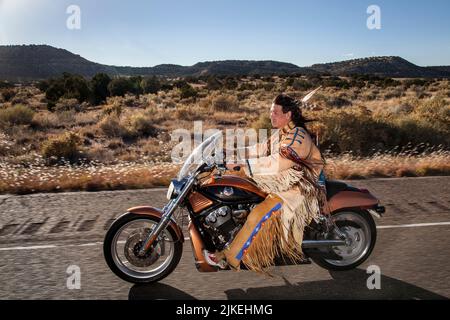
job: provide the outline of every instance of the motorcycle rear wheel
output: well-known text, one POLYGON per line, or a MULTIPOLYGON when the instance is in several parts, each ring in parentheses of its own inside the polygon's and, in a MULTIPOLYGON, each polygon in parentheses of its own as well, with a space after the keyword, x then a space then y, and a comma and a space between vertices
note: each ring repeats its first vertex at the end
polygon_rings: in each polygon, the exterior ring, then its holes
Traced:
POLYGON ((314 262, 320 266, 328 270, 339 271, 351 270, 357 267, 367 260, 374 248, 376 242, 377 234, 376 225, 373 218, 370 213, 364 210, 345 210, 333 214, 333 218, 340 230, 348 235, 351 241, 350 245, 346 246, 332 247, 331 250, 335 256, 340 256, 341 260, 337 259, 336 260, 324 258, 319 256, 311 257, 314 262))

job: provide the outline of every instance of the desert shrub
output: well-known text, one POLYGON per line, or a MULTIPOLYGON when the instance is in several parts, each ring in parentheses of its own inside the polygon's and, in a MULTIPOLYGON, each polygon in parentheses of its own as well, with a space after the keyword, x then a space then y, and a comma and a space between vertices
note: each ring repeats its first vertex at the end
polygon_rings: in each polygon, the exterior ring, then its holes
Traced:
POLYGON ((120 118, 121 114, 122 114, 123 110, 122 106, 118 103, 113 103, 112 105, 108 105, 106 106, 102 109, 102 113, 107 116, 113 115, 114 116, 118 118, 120 118))
POLYGON ((11 83, 7 81, 0 81, 0 89, 8 88, 12 88, 14 85, 11 83))
POLYGON ((36 128, 37 129, 42 129, 55 128, 59 127, 60 123, 59 122, 58 117, 56 114, 48 112, 39 112, 41 113, 36 113, 33 117, 32 124, 31 122, 32 127, 36 128))
POLYGON ((403 104, 396 105, 388 108, 387 111, 392 114, 397 116, 409 114, 414 111, 414 106, 410 103, 401 103, 403 104))
POLYGON ((198 102, 199 107, 202 109, 206 109, 211 108, 212 103, 212 99, 209 97, 201 99, 198 102))
POLYGON ((372 118, 370 114, 359 108, 338 109, 333 109, 319 112, 319 118, 322 125, 323 131, 319 137, 321 146, 334 152, 339 153, 351 151, 361 155, 369 154, 374 149, 383 149, 392 147, 398 144, 398 140, 396 137, 396 130, 389 124, 372 118))
POLYGON ((268 83, 263 84, 263 88, 264 90, 269 92, 273 90, 275 87, 275 83, 271 82, 266 82, 268 83))
POLYGON ((35 113, 32 109, 27 106, 22 105, 18 104, 20 105, 16 105, 4 109, 0 109, 0 123, 4 125, 12 126, 17 125, 27 125, 31 124, 35 113))
POLYGON ((125 147, 125 145, 122 140, 122 139, 115 138, 110 140, 109 141, 107 147, 112 150, 120 149, 124 147, 125 147))
POLYGON ((330 97, 327 102, 327 104, 331 107, 335 107, 339 108, 349 106, 353 105, 351 104, 353 103, 349 100, 343 97, 337 96, 339 97, 330 97))
POLYGON ((221 82, 214 76, 210 76, 207 78, 207 82, 206 87, 208 90, 220 90, 222 87, 223 86, 221 82))
POLYGON ((131 117, 130 121, 130 125, 129 129, 131 133, 135 136, 153 137, 157 136, 158 132, 158 130, 153 124, 153 120, 149 117, 142 114, 136 114, 131 117))
POLYGON ((432 126, 436 130, 441 132, 449 138, 450 132, 450 104, 441 95, 436 97, 428 100, 421 103, 414 109, 413 116, 414 116, 428 125, 432 126))
POLYGON ((389 88, 384 94, 384 99, 386 99, 399 98, 403 96, 404 91, 400 88, 389 88))
POLYGON ((245 83, 241 83, 238 88, 239 91, 243 91, 248 90, 253 91, 257 89, 255 85, 251 83, 247 82, 243 82, 245 83))
POLYGON ((1 96, 2 96, 4 101, 7 102, 12 100, 16 94, 16 90, 15 90, 11 88, 6 88, 1 90, 1 96))
POLYGON ((212 109, 215 111, 230 111, 237 110, 238 108, 238 102, 236 97, 232 96, 222 95, 220 95, 213 99, 212 104, 212 109))
POLYGON ((102 133, 108 137, 125 137, 129 135, 129 133, 127 129, 121 124, 119 118, 114 115, 110 115, 105 117, 98 124, 99 128, 102 132, 102 133))
POLYGON ((94 145, 88 149, 85 155, 87 160, 92 161, 94 161, 106 164, 109 163, 114 162, 115 158, 114 155, 114 151, 108 149, 99 144, 94 145))
POLYGON ((180 88, 180 95, 181 99, 194 98, 197 96, 197 91, 190 85, 188 84, 180 88))
POLYGON ((238 81, 232 77, 228 77, 225 79, 224 86, 225 88, 229 90, 235 90, 238 86, 238 81))
POLYGON ((61 98, 56 104, 54 110, 55 111, 57 112, 70 111, 70 110, 78 112, 82 111, 81 105, 78 101, 78 100, 73 98, 69 99, 67 99, 61 98))
POLYGON ((417 78, 415 79, 408 79, 403 81, 403 85, 405 88, 409 88, 413 86, 425 86, 429 84, 430 82, 430 80, 423 79, 417 78))
POLYGON ((59 162, 63 160, 63 159, 71 162, 75 162, 79 156, 79 145, 81 140, 79 136, 72 132, 69 132, 62 135, 52 138, 44 143, 41 150, 43 158, 50 164, 59 162))
POLYGON ((76 118, 76 112, 73 110, 63 110, 65 111, 58 112, 56 113, 58 121, 59 126, 65 127, 69 127, 75 124, 76 118))

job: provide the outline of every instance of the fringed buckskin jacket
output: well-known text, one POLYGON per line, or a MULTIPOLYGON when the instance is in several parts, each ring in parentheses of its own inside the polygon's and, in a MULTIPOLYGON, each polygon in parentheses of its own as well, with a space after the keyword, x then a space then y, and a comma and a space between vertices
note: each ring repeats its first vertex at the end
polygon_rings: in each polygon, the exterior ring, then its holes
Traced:
MULTIPOLYGON (((246 152, 244 171, 247 176, 255 181, 259 188, 269 194, 275 194, 283 200, 281 214, 275 217, 276 221, 275 225, 271 223, 273 230, 266 230, 272 239, 273 233, 282 233, 275 236, 276 242, 273 246, 273 255, 280 253, 293 259, 302 259, 301 245, 305 226, 319 215, 325 199, 325 190, 321 186, 324 182, 323 168, 324 160, 321 153, 308 133, 304 128, 296 126, 291 122, 270 137, 267 142, 263 142, 240 150, 246 152)), ((261 270, 269 265, 253 266, 261 270)), ((271 257, 265 257, 264 261, 271 261, 271 257)))

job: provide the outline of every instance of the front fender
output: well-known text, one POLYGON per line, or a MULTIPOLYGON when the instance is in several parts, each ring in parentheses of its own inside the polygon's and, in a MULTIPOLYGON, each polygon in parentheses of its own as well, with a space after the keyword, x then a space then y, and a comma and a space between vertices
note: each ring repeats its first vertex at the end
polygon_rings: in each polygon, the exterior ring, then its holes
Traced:
MULTIPOLYGON (((133 207, 128 209, 127 212, 130 213, 158 218, 160 219, 163 213, 160 209, 154 207, 148 206, 136 206, 138 207, 133 207)), ((167 228, 172 228, 175 233, 177 237, 176 241, 179 241, 184 242, 184 236, 181 228, 180 227, 172 217, 171 220, 167 228)))

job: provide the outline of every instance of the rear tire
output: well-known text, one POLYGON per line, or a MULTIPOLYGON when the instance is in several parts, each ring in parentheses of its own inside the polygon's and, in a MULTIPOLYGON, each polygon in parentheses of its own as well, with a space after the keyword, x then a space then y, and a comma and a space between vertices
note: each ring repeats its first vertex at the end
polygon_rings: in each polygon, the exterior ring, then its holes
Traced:
POLYGON ((117 233, 129 223, 139 220, 151 222, 153 224, 157 224, 160 219, 155 217, 139 215, 138 214, 128 213, 117 219, 110 227, 105 236, 103 247, 104 256, 107 264, 111 270, 119 277, 125 281, 138 284, 139 283, 151 283, 159 281, 168 276, 177 266, 181 258, 183 250, 182 241, 178 240, 176 232, 169 226, 166 230, 174 242, 170 242, 173 244, 173 254, 162 270, 153 275, 145 276, 146 275, 133 276, 132 272, 127 272, 126 267, 117 263, 117 250, 113 249, 114 242, 117 241, 116 237, 117 233))
MULTIPOLYGON (((373 250, 376 243, 377 234, 376 225, 372 216, 370 213, 364 210, 359 211, 353 210, 344 210, 346 211, 337 212, 333 214, 334 219, 341 217, 345 219, 341 220, 338 220, 338 225, 339 229, 345 232, 343 229, 348 228, 349 232, 352 231, 355 235, 359 235, 360 238, 367 237, 363 239, 370 242, 365 245, 363 243, 361 251, 353 261, 350 258, 347 265, 346 260, 334 260, 323 258, 319 256, 311 257, 314 262, 323 268, 328 269, 326 270, 340 271, 352 270, 362 264, 369 257, 373 250), (355 228, 355 222, 360 225, 361 229, 355 228), (345 217, 351 218, 353 216, 353 220, 346 220, 345 217)), ((339 256, 343 257, 343 255, 338 253, 350 247, 343 246, 341 247, 333 247, 331 250, 339 256), (336 250, 340 248, 341 250, 336 250)))

